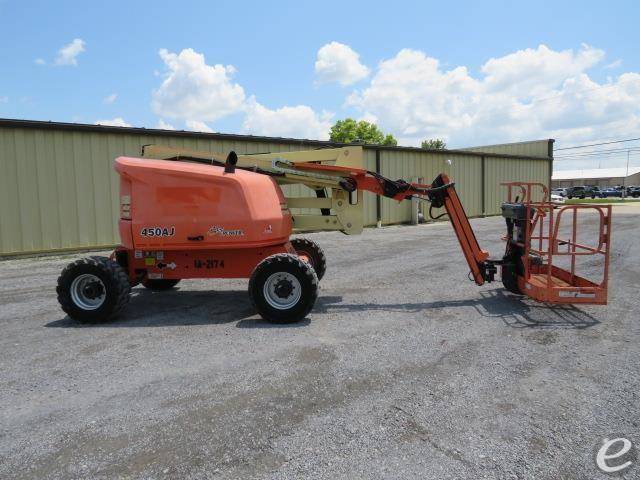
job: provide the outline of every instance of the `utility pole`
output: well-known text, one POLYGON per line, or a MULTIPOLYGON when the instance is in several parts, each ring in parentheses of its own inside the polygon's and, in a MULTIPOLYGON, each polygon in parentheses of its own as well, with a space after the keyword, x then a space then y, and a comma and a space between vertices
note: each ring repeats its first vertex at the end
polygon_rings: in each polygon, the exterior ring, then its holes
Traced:
POLYGON ((626 197, 626 192, 627 194, 626 187, 626 178, 628 177, 629 173, 629 164, 630 150, 627 150, 627 157, 626 168, 626 172, 625 176, 623 180, 623 197, 626 197))
POLYGON ((630 150, 627 150, 627 155, 626 172, 626 176, 630 175, 629 174, 629 164, 630 150))

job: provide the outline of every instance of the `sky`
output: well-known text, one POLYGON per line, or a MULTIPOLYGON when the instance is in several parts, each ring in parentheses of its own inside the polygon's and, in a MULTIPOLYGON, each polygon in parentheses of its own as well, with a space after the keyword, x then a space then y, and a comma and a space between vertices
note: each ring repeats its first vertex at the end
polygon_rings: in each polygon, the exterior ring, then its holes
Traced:
MULTIPOLYGON (((348 117, 372 121, 397 138, 400 145, 417 146, 426 138, 443 138, 450 148, 551 138, 556 139, 556 148, 640 137, 640 1, 435 2, 281 1, 260 2, 190 1, 41 2, 0 0, 0 118, 11 118, 320 139, 326 139, 334 121, 348 117)), ((631 164, 640 165, 639 141, 557 152, 556 169, 624 167, 628 149, 631 164)))

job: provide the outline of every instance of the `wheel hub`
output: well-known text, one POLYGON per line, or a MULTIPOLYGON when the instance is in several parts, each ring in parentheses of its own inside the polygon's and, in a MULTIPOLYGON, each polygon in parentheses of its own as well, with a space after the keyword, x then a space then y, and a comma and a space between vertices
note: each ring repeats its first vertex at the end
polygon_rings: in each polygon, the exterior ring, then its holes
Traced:
POLYGON ((287 272, 277 272, 270 275, 264 283, 263 292, 264 297, 267 303, 272 307, 279 310, 285 310, 294 307, 299 301, 302 295, 302 288, 300 283, 296 276, 287 272))
POLYGON ((282 279, 277 282, 274 288, 276 295, 281 298, 287 298, 292 295, 293 289, 293 285, 291 281, 286 279, 282 279))
POLYGON ((90 281, 84 286, 83 291, 84 295, 89 299, 93 300, 101 296, 104 292, 104 287, 101 282, 97 281, 90 281))
POLYGON ((87 273, 77 276, 72 282, 70 288, 70 295, 73 302, 76 306, 84 310, 96 310, 102 306, 106 299, 106 290, 105 285, 101 279, 95 275, 87 273))

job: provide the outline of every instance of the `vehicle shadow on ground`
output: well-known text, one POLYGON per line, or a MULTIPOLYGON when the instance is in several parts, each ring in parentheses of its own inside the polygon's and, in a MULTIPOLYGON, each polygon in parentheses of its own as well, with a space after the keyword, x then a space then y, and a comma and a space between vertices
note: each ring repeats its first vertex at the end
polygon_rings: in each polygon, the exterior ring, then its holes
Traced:
POLYGON ((598 319, 574 305, 558 305, 538 303, 531 299, 510 294, 500 289, 480 291, 480 298, 476 297, 460 300, 449 300, 413 303, 383 304, 366 303, 352 304, 343 302, 342 297, 334 297, 324 296, 319 298, 313 311, 323 313, 359 312, 366 311, 411 312, 426 312, 427 316, 449 315, 448 310, 457 308, 472 307, 484 318, 499 318, 508 326, 514 328, 556 328, 583 329, 591 327, 600 323, 598 319))
MULTIPOLYGON (((237 322, 236 328, 299 328, 310 324, 309 318, 293 324, 274 324, 264 321, 255 313, 246 291, 193 291, 176 289, 164 292, 154 292, 144 289, 135 289, 129 304, 121 315, 113 321, 92 324, 78 322, 68 317, 48 323, 46 327, 64 328, 119 327, 150 327, 224 324, 237 322)), ((530 299, 509 294, 502 289, 479 291, 480 296, 461 300, 448 300, 413 303, 350 303, 341 296, 323 295, 319 296, 312 313, 345 313, 378 311, 383 312, 424 312, 427 317, 436 319, 440 316, 452 316, 449 310, 470 307, 474 308, 479 315, 486 318, 499 318, 508 326, 514 328, 561 328, 584 329, 600 323, 595 317, 573 305, 553 305, 537 303, 530 299)))
POLYGON ((238 328, 297 328, 307 326, 311 321, 307 318, 293 324, 273 324, 265 321, 256 314, 246 290, 236 291, 193 291, 176 288, 169 291, 155 292, 142 288, 135 288, 132 292, 130 301, 121 314, 113 320, 101 323, 82 323, 67 316, 44 325, 53 328, 97 328, 104 327, 113 328, 123 327, 127 328, 226 324, 236 322, 238 328))

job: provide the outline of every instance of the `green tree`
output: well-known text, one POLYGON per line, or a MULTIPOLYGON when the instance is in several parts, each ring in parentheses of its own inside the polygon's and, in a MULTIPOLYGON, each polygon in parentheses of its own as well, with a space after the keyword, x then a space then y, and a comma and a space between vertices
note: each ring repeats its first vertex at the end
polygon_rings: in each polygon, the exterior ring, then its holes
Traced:
POLYGON ((421 147, 421 148, 426 149, 444 149, 446 148, 446 144, 444 140, 436 138, 437 139, 429 139, 422 142, 421 147))
POLYGON ((385 134, 374 124, 363 120, 357 121, 351 118, 339 120, 331 127, 330 136, 330 141, 346 143, 359 142, 367 144, 389 145, 393 146, 397 145, 397 140, 390 134, 385 134))

